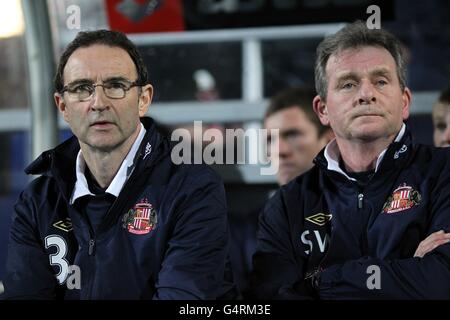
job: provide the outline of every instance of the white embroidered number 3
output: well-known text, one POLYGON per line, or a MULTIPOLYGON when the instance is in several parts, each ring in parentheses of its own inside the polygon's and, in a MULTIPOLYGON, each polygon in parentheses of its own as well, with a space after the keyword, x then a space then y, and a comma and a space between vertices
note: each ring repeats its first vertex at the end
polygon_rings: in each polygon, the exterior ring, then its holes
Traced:
POLYGON ((46 249, 54 245, 57 249, 57 253, 49 255, 50 265, 55 266, 53 265, 58 265, 60 269, 58 274, 56 276, 59 284, 63 284, 67 278, 69 270, 69 266, 68 262, 65 258, 67 251, 67 245, 65 241, 61 236, 56 235, 52 235, 45 238, 45 245, 46 249))

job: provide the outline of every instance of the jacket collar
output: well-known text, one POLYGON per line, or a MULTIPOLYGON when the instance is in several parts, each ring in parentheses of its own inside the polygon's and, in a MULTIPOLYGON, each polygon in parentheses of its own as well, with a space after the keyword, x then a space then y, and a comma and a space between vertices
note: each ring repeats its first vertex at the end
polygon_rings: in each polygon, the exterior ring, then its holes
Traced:
MULTIPOLYGON (((124 184, 131 174, 135 167, 135 162, 133 161, 143 139, 146 131, 142 123, 140 125, 139 133, 122 163, 113 179, 105 192, 111 194, 117 198, 124 184)), ((81 150, 78 151, 76 162, 76 180, 74 190, 70 200, 70 204, 73 204, 76 199, 86 195, 93 195, 89 189, 87 180, 85 174, 86 163, 81 150)))
MULTIPOLYGON (((37 175, 41 174, 52 177, 56 180, 65 197, 68 202, 71 197, 76 181, 76 160, 80 147, 76 136, 71 137, 53 149, 45 151, 25 169, 25 173, 37 175)), ((140 119, 145 128, 146 132, 133 160, 134 170, 139 172, 150 166, 157 163, 170 152, 170 145, 168 141, 156 131, 156 127, 152 118, 146 117, 140 119)))
MULTIPOLYGON (((395 166, 400 166, 407 160, 412 148, 413 143, 411 134, 404 123, 402 127, 394 140, 390 145, 379 154, 376 164, 375 172, 387 170, 395 166)), ((335 172, 349 180, 356 181, 355 179, 348 176, 339 166, 339 160, 340 154, 335 140, 333 140, 327 144, 327 145, 313 161, 320 167, 330 172, 335 172)))

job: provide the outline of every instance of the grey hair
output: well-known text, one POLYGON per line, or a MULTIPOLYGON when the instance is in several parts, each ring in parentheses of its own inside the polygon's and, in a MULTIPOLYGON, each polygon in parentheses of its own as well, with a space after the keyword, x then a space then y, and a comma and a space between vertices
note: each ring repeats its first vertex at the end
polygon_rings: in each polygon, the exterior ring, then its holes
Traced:
POLYGON ((373 46, 385 48, 392 56, 396 64, 397 74, 402 92, 406 87, 406 66, 404 60, 400 42, 396 37, 386 30, 380 29, 369 29, 363 21, 357 21, 347 25, 336 33, 326 37, 318 46, 316 51, 315 72, 315 84, 316 90, 323 101, 326 101, 326 97, 328 82, 327 84, 326 65, 331 55, 337 54, 347 49, 354 49, 366 46, 373 46))

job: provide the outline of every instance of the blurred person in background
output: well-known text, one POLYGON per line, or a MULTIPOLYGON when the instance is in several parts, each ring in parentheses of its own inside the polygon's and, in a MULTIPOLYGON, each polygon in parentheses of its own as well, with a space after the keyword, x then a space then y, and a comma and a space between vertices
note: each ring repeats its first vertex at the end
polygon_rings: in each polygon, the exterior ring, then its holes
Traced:
POLYGON ((433 107, 432 113, 432 117, 434 130, 434 142, 435 146, 440 147, 450 147, 450 86, 441 92, 438 100, 433 107))
POLYGON ((282 91, 275 95, 271 100, 264 116, 264 126, 268 131, 270 144, 273 138, 270 134, 270 129, 279 129, 279 150, 278 154, 270 154, 271 161, 279 161, 277 177, 278 184, 283 185, 287 183, 297 176, 312 168, 314 158, 325 145, 332 139, 333 134, 330 128, 322 125, 319 119, 312 109, 312 102, 316 93, 311 89, 297 88, 290 88, 282 91))

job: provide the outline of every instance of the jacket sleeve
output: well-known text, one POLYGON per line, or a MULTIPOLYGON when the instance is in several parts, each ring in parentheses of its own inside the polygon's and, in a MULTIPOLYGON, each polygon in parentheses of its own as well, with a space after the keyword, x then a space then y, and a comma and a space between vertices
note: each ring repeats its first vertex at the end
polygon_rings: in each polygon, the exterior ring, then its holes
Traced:
POLYGON ((166 253, 156 282, 154 299, 215 299, 221 296, 225 287, 224 278, 226 273, 225 269, 228 255, 228 226, 226 200, 223 184, 217 174, 210 169, 202 166, 203 170, 199 170, 194 174, 190 173, 175 192, 179 192, 183 199, 176 203, 172 213, 173 225, 173 231, 168 241, 166 253))
POLYGON ((250 279, 248 288, 244 293, 245 298, 252 299, 312 299, 312 293, 309 286, 303 281, 304 275, 304 268, 305 262, 301 259, 294 256, 295 251, 286 210, 284 208, 280 189, 267 203, 259 218, 258 242, 256 251, 253 257, 253 268, 250 279))
MULTIPOLYGON (((450 299, 450 244, 444 244, 431 251, 422 258, 414 257, 398 260, 382 260, 369 257, 348 261, 342 264, 332 266, 321 272, 319 290, 321 299, 352 299, 356 297, 364 299, 450 299)), ((446 232, 450 232, 450 175, 449 160, 441 172, 440 179, 430 193, 430 202, 429 207, 431 219, 428 234, 442 229, 446 232)))
POLYGON ((45 252, 39 237, 36 223, 33 218, 37 209, 33 202, 27 195, 26 190, 21 194, 15 206, 13 214, 8 246, 8 254, 6 267, 7 273, 4 282, 5 293, 0 296, 1 299, 54 299, 56 295, 57 282, 55 277, 49 264, 49 258, 45 252))
POLYGON ((388 261, 367 257, 356 260, 351 260, 339 265, 334 265, 324 270, 320 277, 319 292, 321 299, 446 299, 450 299, 450 273, 449 269, 450 259, 449 245, 445 245, 422 258, 414 258, 388 261))

